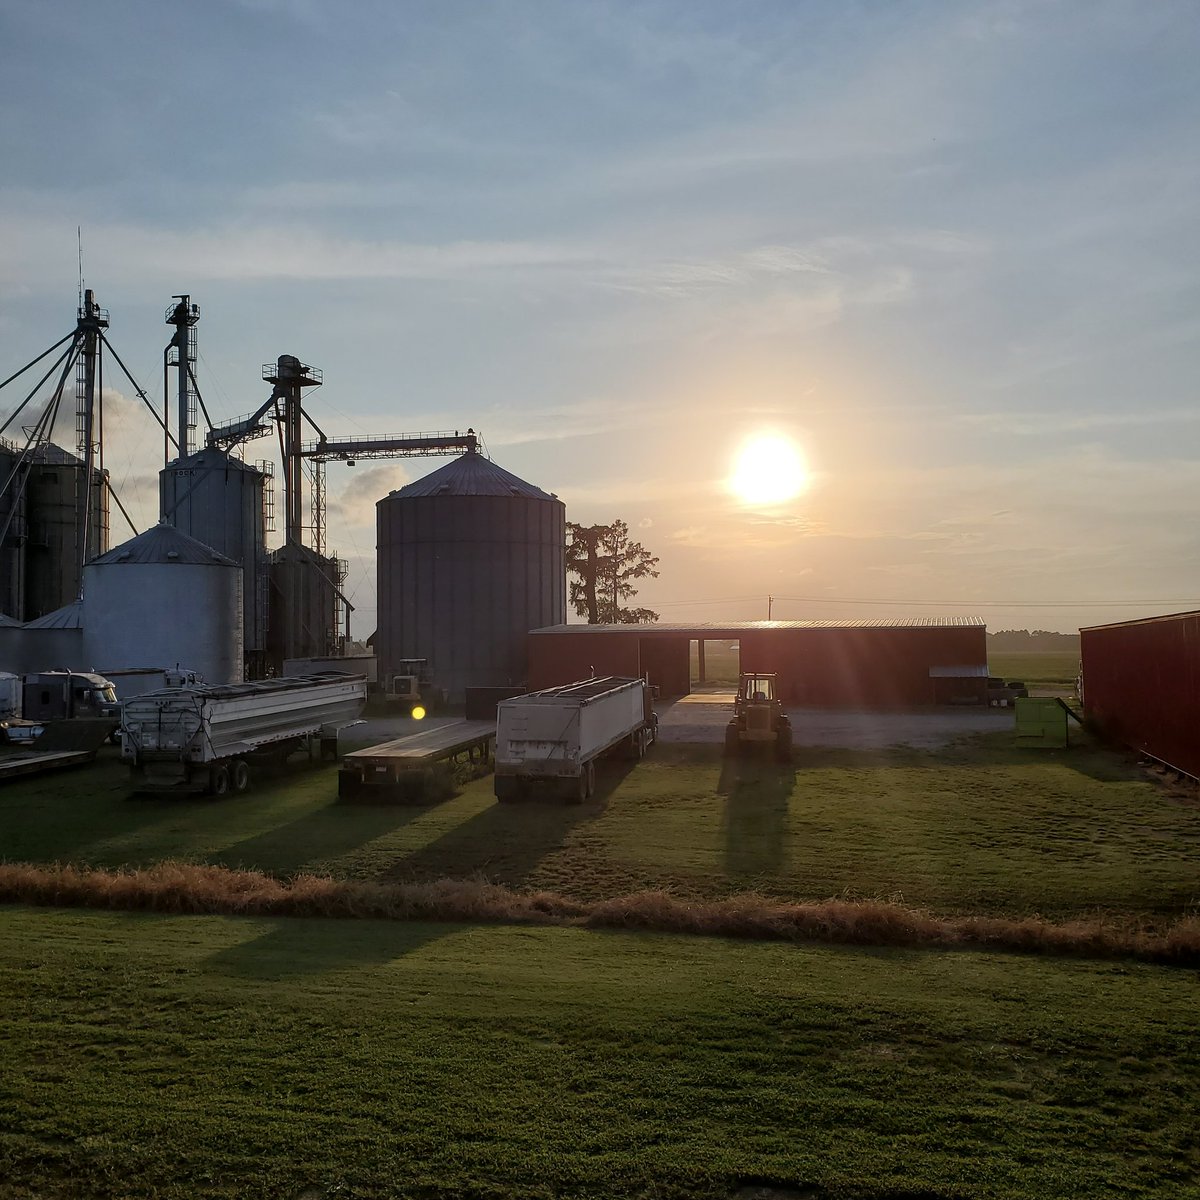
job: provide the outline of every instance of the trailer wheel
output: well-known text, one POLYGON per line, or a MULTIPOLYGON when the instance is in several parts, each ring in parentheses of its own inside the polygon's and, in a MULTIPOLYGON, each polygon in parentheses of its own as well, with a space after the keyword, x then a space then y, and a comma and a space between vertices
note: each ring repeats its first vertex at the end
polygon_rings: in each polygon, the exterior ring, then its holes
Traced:
POLYGON ((594 796, 596 783, 595 774, 595 761, 589 761, 586 766, 585 774, 586 798, 589 799, 594 796))
POLYGON ((226 796, 230 790, 230 774, 227 766, 223 764, 216 764, 210 770, 210 793, 216 796, 226 796))
POLYGON ((232 766, 231 777, 233 790, 237 793, 243 793, 247 791, 250 785, 250 769, 248 763, 242 759, 237 759, 232 766))

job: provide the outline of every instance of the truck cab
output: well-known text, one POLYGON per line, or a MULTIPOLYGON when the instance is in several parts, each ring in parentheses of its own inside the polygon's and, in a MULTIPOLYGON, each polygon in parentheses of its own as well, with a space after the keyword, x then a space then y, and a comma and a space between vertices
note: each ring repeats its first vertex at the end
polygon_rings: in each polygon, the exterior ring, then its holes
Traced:
POLYGON ((104 677, 94 673, 62 671, 52 671, 25 675, 22 688, 23 714, 26 720, 37 721, 88 718, 120 720, 120 707, 113 683, 104 677))

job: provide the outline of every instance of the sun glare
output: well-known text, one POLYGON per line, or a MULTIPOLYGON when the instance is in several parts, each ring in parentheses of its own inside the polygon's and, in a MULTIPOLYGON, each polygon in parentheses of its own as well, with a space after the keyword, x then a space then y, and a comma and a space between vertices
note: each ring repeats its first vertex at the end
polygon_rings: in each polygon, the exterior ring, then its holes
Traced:
POLYGON ((807 467, 798 449, 788 438, 773 434, 762 434, 746 442, 739 451, 729 483, 730 490, 745 504, 751 506, 769 506, 783 503, 794 498, 806 488, 808 481, 807 467))

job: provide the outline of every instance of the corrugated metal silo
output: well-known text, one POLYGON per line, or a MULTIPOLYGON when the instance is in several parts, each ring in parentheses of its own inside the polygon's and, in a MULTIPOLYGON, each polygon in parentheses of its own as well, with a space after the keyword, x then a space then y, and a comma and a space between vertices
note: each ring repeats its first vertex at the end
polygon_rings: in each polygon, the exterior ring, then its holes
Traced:
POLYGON ((160 513, 162 520, 243 567, 243 641, 246 658, 254 664, 266 651, 268 565, 264 504, 266 477, 263 472, 219 449, 207 448, 171 463, 160 472, 160 513))
POLYGON ((242 569, 232 560, 165 523, 160 524, 92 561, 85 567, 84 602, 85 648, 89 662, 97 670, 179 666, 201 672, 209 684, 243 681, 242 603, 242 569))
POLYGON ((268 632, 268 656, 277 671, 287 659, 321 657, 337 653, 338 647, 339 587, 342 581, 340 565, 336 558, 327 558, 298 543, 288 543, 270 554, 270 620, 268 632))
POLYGON ((375 639, 382 680, 392 674, 398 659, 427 658, 434 685, 446 689, 452 702, 461 702, 467 687, 520 685, 526 678, 526 635, 533 629, 565 622, 565 505, 556 497, 526 482, 477 453, 468 453, 378 502, 378 631, 375 639))
MULTIPOLYGON (((51 613, 79 598, 81 555, 78 534, 78 494, 85 467, 74 455, 53 444, 46 444, 34 453, 26 487, 26 510, 28 534, 25 551, 26 590, 23 616, 27 619, 51 613)), ((106 551, 109 540, 109 498, 104 473, 93 469, 89 507, 87 558, 106 551)))
POLYGON ((12 476, 19 458, 19 450, 0 439, 0 531, 0 612, 23 615, 25 586, 24 571, 25 554, 24 549, 27 529, 26 498, 15 477, 10 487, 4 488, 12 476))

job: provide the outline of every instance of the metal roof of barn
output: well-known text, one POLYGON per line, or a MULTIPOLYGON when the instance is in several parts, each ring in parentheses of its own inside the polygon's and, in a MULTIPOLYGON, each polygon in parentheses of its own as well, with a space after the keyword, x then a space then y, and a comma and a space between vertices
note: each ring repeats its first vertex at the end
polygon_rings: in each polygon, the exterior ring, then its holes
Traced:
POLYGON ((737 636, 742 633, 823 629, 892 629, 927 628, 936 629, 960 627, 986 628, 983 617, 914 617, 889 619, 814 620, 682 623, 610 624, 605 625, 563 624, 532 630, 531 634, 578 634, 623 633, 629 635, 682 635, 719 639, 737 636))
POLYGON ((1190 610, 1190 611, 1139 618, 1134 618, 1122 621, 1091 626, 1080 627, 1081 633, 1107 629, 1111 629, 1173 621, 1200 616, 1200 610, 1190 610))
POLYGON ((237 566, 233 560, 170 525, 161 522, 143 533, 91 560, 88 565, 127 564, 183 564, 237 566))
POLYGON ((557 497, 523 480, 477 452, 468 452, 416 481, 390 493, 386 499, 443 496, 502 496, 556 501, 557 497))

